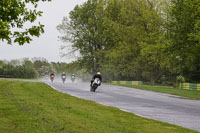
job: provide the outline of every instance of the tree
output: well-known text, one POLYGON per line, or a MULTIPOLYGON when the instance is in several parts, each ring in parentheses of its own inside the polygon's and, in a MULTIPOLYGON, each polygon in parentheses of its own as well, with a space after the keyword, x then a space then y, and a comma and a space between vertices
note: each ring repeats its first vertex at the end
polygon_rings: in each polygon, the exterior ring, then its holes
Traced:
POLYGON ((50 65, 46 59, 44 58, 33 58, 32 61, 33 59, 33 63, 34 67, 37 71, 39 75, 39 77, 43 77, 49 74, 51 70, 50 65))
POLYGON ((99 0, 89 0, 80 6, 76 6, 73 11, 70 12, 70 22, 65 16, 63 19, 62 24, 58 25, 57 27, 58 31, 64 36, 59 37, 62 41, 67 42, 69 45, 69 41, 72 45, 73 51, 79 50, 78 51, 80 52, 82 61, 82 65, 86 66, 88 71, 93 73, 94 72, 99 68, 98 64, 98 60, 99 60, 95 53, 103 48, 103 39, 101 36, 103 32, 102 31, 102 25, 103 27, 102 20, 102 13, 97 15, 96 11, 97 7, 100 2, 99 0))
POLYGON ((114 1, 114 3, 110 3, 107 8, 110 10, 106 10, 107 15, 104 23, 106 28, 107 36, 111 36, 110 40, 111 39, 113 43, 112 48, 107 50, 108 51, 104 53, 107 55, 108 62, 104 62, 104 68, 108 69, 113 72, 113 78, 120 80, 145 80, 150 81, 154 84, 162 75, 162 70, 167 60, 165 56, 164 51, 167 47, 167 42, 164 35, 165 33, 164 22, 163 13, 160 5, 163 3, 155 1, 148 1, 144 0, 139 2, 135 1, 123 0, 125 1, 114 1))
POLYGON ((171 45, 170 50, 172 65, 176 67, 177 71, 176 75, 180 75, 181 74, 185 77, 187 81, 191 81, 195 82, 199 81, 200 77, 200 61, 199 63, 200 55, 200 37, 199 39, 200 31, 200 15, 199 17, 200 11, 200 4, 199 0, 172 0, 171 5, 171 17, 170 33, 171 45))
POLYGON ((79 50, 81 55, 80 64, 86 68, 91 73, 98 69, 106 76, 106 80, 147 80, 153 83, 157 81, 162 75, 163 70, 167 68, 163 67, 167 64, 168 59, 165 55, 165 51, 168 47, 168 42, 165 37, 167 31, 164 25, 165 24, 166 16, 163 10, 168 8, 162 3, 165 1, 151 0, 89 0, 81 6, 76 6, 70 14, 70 19, 64 18, 62 23, 57 27, 62 35, 60 39, 65 42, 70 42, 74 50, 79 50))
POLYGON ((21 30, 24 28, 24 24, 27 22, 34 23, 37 18, 37 17, 42 15, 42 12, 36 10, 38 5, 38 2, 41 1, 52 1, 50 0, 1 0, 0 3, 0 40, 5 41, 7 41, 10 45, 13 41, 21 45, 22 45, 26 43, 30 43, 31 39, 31 36, 34 36, 39 37, 44 31, 44 25, 40 24, 40 22, 38 26, 35 25, 29 28, 21 30), (29 6, 31 5, 33 6, 32 9, 28 9, 28 4, 29 6))

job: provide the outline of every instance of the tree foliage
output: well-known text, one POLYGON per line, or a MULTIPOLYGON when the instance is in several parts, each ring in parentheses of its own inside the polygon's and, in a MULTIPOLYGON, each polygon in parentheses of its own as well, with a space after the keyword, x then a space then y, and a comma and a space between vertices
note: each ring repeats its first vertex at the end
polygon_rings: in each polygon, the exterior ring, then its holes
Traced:
POLYGON ((95 51, 99 51, 103 48, 102 37, 101 38, 102 32, 101 27, 103 22, 99 20, 101 16, 97 16, 96 13, 96 9, 98 5, 99 1, 97 0, 90 0, 80 6, 76 6, 73 11, 70 12, 70 21, 64 17, 62 24, 58 25, 57 29, 64 35, 60 37, 61 40, 65 42, 69 42, 73 44, 72 46, 74 51, 79 49, 79 51, 82 56, 82 62, 85 67, 87 67, 90 72, 94 72, 98 66, 97 61, 98 63, 98 57, 94 54, 96 54, 95 51))
POLYGON ((66 45, 71 45, 74 51, 78 50, 80 53, 79 64, 89 72, 92 73, 100 70, 103 74, 105 80, 141 80, 153 83, 161 83, 165 78, 165 82, 176 81, 176 77, 179 75, 186 77, 186 81, 198 81, 200 75, 199 58, 200 54, 199 35, 199 16, 200 2, 197 0, 89 0, 81 5, 75 7, 71 12, 69 18, 64 17, 62 23, 57 28, 62 35, 59 37, 62 41, 67 42, 66 45))
POLYGON ((161 28, 163 21, 155 6, 159 6, 155 1, 155 3, 148 1, 144 0, 140 1, 134 0, 88 0, 87 2, 80 6, 75 7, 73 11, 71 11, 70 16, 70 21, 64 17, 62 24, 58 25, 58 30, 64 35, 59 38, 64 41, 70 41, 75 49, 80 51, 82 61, 81 64, 85 66, 91 72, 99 70, 103 71, 109 75, 105 76, 110 80, 110 78, 120 79, 138 79, 142 78, 141 73, 147 71, 151 71, 150 77, 155 78, 156 73, 155 71, 156 69, 160 70, 161 65, 154 66, 150 64, 155 64, 158 54, 156 54, 160 47, 163 47, 161 43, 163 35, 161 28), (153 57, 149 59, 149 64, 145 64, 146 67, 140 68, 141 64, 146 57, 147 56, 153 57), (159 48, 156 50, 153 48, 159 48), (66 38, 71 38, 67 40, 66 38))
POLYGON ((38 17, 42 15, 42 12, 36 10, 38 5, 38 2, 41 1, 52 1, 50 0, 1 0, 0 3, 0 40, 5 41, 7 41, 10 45, 13 41, 21 45, 25 44, 23 43, 28 43, 32 40, 30 36, 34 36, 39 37, 44 31, 44 25, 43 25, 39 23, 38 25, 34 25, 31 27, 23 29, 24 28, 24 24, 28 22, 32 23, 35 22, 38 17), (30 6, 32 6, 32 10, 30 7, 30 6))
POLYGON ((85 69, 84 69, 80 66, 78 61, 73 62, 69 63, 59 62, 48 62, 47 59, 43 58, 34 58, 31 60, 27 58, 19 60, 4 61, 1 61, 0 59, 0 77, 20 78, 32 79, 35 78, 44 78, 46 79, 52 73, 54 73, 56 77, 60 78, 61 73, 65 72, 67 75, 68 76, 70 77, 72 73, 76 75, 76 77, 81 79, 83 80, 87 80, 90 78, 91 78, 88 74, 85 69))
POLYGON ((171 23, 170 28, 171 49, 172 57, 172 61, 177 64, 175 64, 180 74, 184 75, 188 81, 198 81, 200 78, 200 61, 199 63, 200 55, 200 42, 199 38, 200 22, 200 15, 199 17, 200 11, 200 1, 198 0, 172 0, 171 11, 171 15, 172 17, 170 23, 171 23))

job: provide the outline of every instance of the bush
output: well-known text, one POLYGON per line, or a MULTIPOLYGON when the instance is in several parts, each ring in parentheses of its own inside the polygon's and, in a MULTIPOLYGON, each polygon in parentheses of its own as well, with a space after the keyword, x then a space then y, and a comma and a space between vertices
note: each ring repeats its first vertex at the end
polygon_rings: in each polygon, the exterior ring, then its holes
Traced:
POLYGON ((180 75, 176 77, 176 88, 179 88, 180 83, 184 83, 185 82, 185 78, 181 75, 180 75))
POLYGON ((181 75, 180 75, 176 77, 176 81, 180 83, 181 83, 185 82, 185 78, 181 75))

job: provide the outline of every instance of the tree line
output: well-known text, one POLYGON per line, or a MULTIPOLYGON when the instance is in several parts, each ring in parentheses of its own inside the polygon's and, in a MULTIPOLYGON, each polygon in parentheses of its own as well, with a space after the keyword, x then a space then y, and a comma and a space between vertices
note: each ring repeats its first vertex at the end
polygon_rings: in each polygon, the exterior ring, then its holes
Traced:
POLYGON ((172 83, 176 81, 177 77, 183 76, 186 81, 191 82, 200 82, 200 15, 200 0, 89 0, 81 5, 77 5, 70 13, 69 18, 64 17, 62 23, 57 26, 57 28, 61 35, 59 39, 66 43, 64 47, 71 46, 72 50, 71 52, 78 51, 80 55, 77 60, 77 65, 84 69, 89 73, 94 73, 97 71, 101 71, 105 80, 109 81, 114 80, 140 80, 154 84, 157 83, 172 83))
POLYGON ((51 73, 53 73, 57 76, 60 76, 61 73, 64 72, 68 75, 70 75, 73 73, 77 75, 77 77, 79 77, 84 79, 86 75, 84 74, 85 72, 84 70, 80 70, 76 62, 68 64, 63 62, 48 62, 48 60, 44 58, 36 58, 30 59, 27 58, 23 59, 7 61, 5 60, 0 60, 0 77, 15 78, 22 78, 29 79, 40 78, 44 78, 48 77, 51 73))

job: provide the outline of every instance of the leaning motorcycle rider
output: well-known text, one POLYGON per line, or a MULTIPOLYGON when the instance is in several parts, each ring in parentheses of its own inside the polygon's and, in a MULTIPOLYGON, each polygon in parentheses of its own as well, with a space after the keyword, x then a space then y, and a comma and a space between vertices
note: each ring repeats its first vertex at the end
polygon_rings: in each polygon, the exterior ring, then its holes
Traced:
MULTIPOLYGON (((90 86, 92 87, 92 83, 94 82, 95 78, 99 78, 100 80, 101 82, 102 81, 102 77, 100 72, 98 72, 94 75, 93 75, 90 86)), ((99 87, 101 84, 101 83, 100 81, 99 87)))

